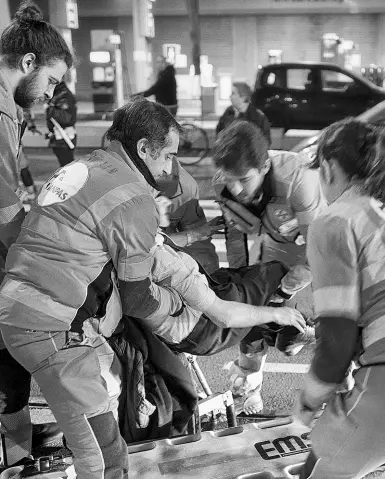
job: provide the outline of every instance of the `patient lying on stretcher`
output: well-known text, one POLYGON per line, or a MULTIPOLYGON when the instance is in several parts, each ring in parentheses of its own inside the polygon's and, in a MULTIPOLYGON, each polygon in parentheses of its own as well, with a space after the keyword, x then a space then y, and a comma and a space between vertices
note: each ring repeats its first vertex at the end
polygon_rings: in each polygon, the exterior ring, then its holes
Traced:
MULTIPOLYGON (((302 332, 306 324, 305 320, 298 311, 287 307, 276 308, 266 306, 279 287, 287 271, 284 265, 278 262, 259 264, 234 270, 222 268, 209 277, 200 272, 198 263, 186 253, 176 250, 164 242, 165 236, 157 234, 157 243, 153 249, 154 258, 152 272, 152 280, 160 286, 178 291, 181 301, 180 311, 166 317, 160 317, 155 314, 143 320, 148 328, 175 349, 197 355, 213 354, 239 343, 246 335, 252 333, 254 327, 277 330, 285 326, 293 326, 302 332)), ((310 276, 307 281, 295 285, 295 292, 310 284, 310 276)))

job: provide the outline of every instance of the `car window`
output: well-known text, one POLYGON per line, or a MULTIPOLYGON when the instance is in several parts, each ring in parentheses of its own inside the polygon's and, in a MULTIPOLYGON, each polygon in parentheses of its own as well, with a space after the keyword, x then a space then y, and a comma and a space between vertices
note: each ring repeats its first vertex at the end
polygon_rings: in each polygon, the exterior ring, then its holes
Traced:
POLYGON ((287 69, 287 86, 289 89, 302 90, 309 90, 314 88, 314 74, 311 69, 307 69, 287 69))
POLYGON ((263 86, 270 87, 285 88, 285 70, 281 69, 269 69, 265 71, 264 71, 261 78, 261 85, 263 86))
POLYGON ((353 78, 350 77, 343 73, 337 71, 329 70, 321 70, 321 83, 323 91, 334 92, 343 92, 356 83, 353 78))

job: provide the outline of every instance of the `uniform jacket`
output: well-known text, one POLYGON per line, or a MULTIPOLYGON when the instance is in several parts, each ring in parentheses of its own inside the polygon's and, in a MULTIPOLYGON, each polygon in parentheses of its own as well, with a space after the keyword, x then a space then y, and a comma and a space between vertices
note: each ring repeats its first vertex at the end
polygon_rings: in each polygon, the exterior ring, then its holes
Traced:
POLYGON ((1 159, 0 166, 0 175, 14 192, 17 192, 19 185, 19 175, 20 171, 19 158, 20 145, 22 133, 24 128, 23 123, 23 109, 17 105, 14 100, 13 93, 10 83, 0 69, 0 155, 1 159))
POLYGON ((21 224, 25 214, 23 206, 17 194, 19 186, 19 160, 20 142, 23 129, 23 110, 15 103, 11 86, 1 70, 0 71, 0 283, 4 277, 5 265, 5 261, 8 249, 16 239, 20 231, 21 224))
MULTIPOLYGON (((182 167, 178 164, 178 168, 179 182, 177 190, 171 198, 171 204, 169 213, 170 217, 170 226, 164 230, 168 234, 186 231, 192 229, 202 226, 207 222, 203 209, 199 203, 199 192, 196 180, 182 167)), ((211 240, 210 239, 195 242, 191 245, 183 249, 188 253, 210 273, 216 271, 219 267, 219 260, 211 240)))
POLYGON ((8 273, 0 291, 0 322, 24 328, 45 331, 59 331, 64 330, 81 331, 84 320, 91 317, 100 318, 104 336, 109 336, 119 320, 122 313, 144 319, 151 314, 167 315, 179 311, 182 305, 180 298, 177 294, 154 284, 151 279, 153 256, 152 252, 159 223, 159 217, 154 198, 156 191, 151 188, 139 172, 121 144, 115 140, 107 150, 96 150, 91 155, 57 170, 43 186, 36 203, 26 218, 17 242, 10 248, 6 265, 8 273), (121 308, 114 279, 114 275, 118 277, 122 303, 121 308))
MULTIPOLYGON (((268 221, 261 221, 260 234, 266 233, 280 243, 284 244, 295 240, 300 233, 306 240, 308 225, 322 210, 326 205, 320 188, 318 172, 307 168, 301 156, 295 153, 278 151, 270 151, 271 167, 264 184, 264 188, 269 187, 270 195, 269 205, 278 205, 274 212, 269 210, 268 221), (282 235, 272 226, 271 215, 280 214, 284 217, 283 225, 292 222, 298 225, 286 236, 282 235)), ((247 242, 244 235, 233 226, 227 224, 226 231, 226 244, 228 259, 230 267, 240 267, 248 264, 248 257, 247 242)), ((218 172, 214 177, 213 182, 217 195, 223 188, 225 183, 218 172)))

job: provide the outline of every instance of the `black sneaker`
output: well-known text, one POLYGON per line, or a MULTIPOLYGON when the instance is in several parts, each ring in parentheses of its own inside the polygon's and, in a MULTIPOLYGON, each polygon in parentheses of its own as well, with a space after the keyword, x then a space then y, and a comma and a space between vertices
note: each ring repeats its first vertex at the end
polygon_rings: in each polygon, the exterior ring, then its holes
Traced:
POLYGON ((51 443, 60 440, 63 436, 63 434, 59 427, 57 423, 51 422, 52 423, 37 424, 33 424, 32 441, 32 449, 40 448, 41 447, 45 447, 51 443))

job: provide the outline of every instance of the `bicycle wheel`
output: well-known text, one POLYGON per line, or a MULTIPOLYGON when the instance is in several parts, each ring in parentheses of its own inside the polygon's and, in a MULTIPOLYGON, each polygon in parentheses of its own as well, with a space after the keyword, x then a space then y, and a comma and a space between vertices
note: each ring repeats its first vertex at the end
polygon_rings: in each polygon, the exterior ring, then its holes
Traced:
POLYGON ((182 123, 183 132, 181 132, 178 153, 178 160, 185 165, 193 165, 198 163, 207 156, 209 149, 209 142, 207 133, 204 129, 191 123, 182 123))
POLYGON ((107 134, 108 130, 103 134, 101 144, 101 148, 103 149, 107 148, 110 142, 111 141, 107 139, 107 134))

